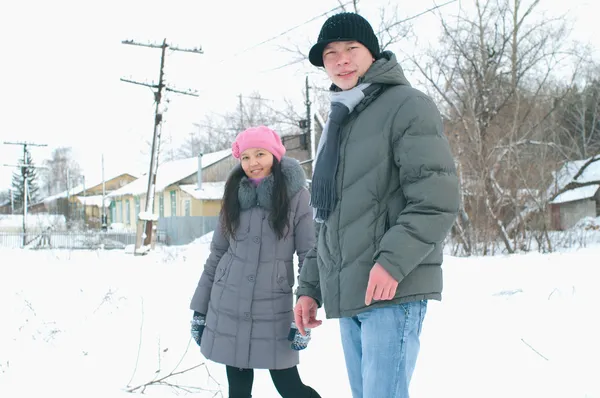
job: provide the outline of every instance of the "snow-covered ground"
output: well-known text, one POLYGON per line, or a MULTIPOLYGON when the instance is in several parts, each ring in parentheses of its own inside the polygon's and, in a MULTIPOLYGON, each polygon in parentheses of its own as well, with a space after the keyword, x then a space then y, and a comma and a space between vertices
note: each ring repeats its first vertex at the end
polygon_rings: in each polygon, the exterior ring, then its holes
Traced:
MULTIPOLYGON (((190 339, 188 306, 208 252, 207 238, 181 248, 162 248, 144 257, 133 256, 129 251, 37 251, 0 249, 0 397, 61 397, 72 396, 112 398, 131 396, 126 390, 204 363, 198 348, 190 339)), ((585 398, 600 397, 600 311, 600 246, 593 246, 579 250, 545 255, 533 254, 479 258, 447 257, 445 265, 445 291, 443 302, 431 302, 422 337, 422 348, 412 385, 412 398, 462 397, 585 398)), ((318 390, 324 398, 345 398, 350 396, 336 320, 327 320, 314 333, 313 339, 301 356, 300 371, 304 381, 318 390)), ((185 390, 196 391, 195 386, 207 389, 190 396, 205 397, 227 397, 225 372, 221 365, 209 364, 164 380, 164 384, 148 386, 143 392, 149 397, 172 397, 186 395, 185 390)), ((263 398, 278 397, 266 371, 256 371, 253 396, 263 398)))

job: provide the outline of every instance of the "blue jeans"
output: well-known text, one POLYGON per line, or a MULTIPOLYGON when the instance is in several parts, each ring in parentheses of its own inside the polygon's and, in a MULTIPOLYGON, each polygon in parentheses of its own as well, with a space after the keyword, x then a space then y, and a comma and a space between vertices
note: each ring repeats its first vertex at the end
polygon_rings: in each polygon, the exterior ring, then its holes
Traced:
POLYGON ((371 309, 352 317, 340 319, 340 326, 342 342, 348 375, 352 392, 353 398, 409 398, 409 385, 415 366, 420 347, 420 334, 427 307, 427 300, 412 302, 371 309))

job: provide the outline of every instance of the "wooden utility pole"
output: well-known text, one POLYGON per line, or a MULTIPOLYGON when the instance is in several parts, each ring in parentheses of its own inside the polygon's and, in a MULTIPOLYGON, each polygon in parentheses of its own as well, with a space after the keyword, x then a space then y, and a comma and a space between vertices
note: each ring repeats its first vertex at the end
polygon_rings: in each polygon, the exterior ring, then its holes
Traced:
POLYGON ((101 226, 101 230, 103 231, 107 231, 107 225, 106 208, 105 204, 106 190, 105 182, 104 163, 104 155, 103 153, 101 158, 102 164, 102 205, 101 226))
POLYGON ((37 166, 29 165, 27 155, 28 151, 26 147, 31 146, 44 147, 48 144, 40 144, 24 142, 4 142, 5 145, 19 145, 23 146, 23 163, 19 165, 9 165, 5 164, 4 166, 11 167, 19 167, 22 171, 23 179, 23 221, 22 225, 23 233, 23 247, 25 247, 27 243, 27 225, 28 203, 28 178, 29 176, 27 170, 31 168, 47 168, 43 166, 37 166), (27 171, 23 172, 23 170, 24 169, 27 171))
POLYGON ((240 116, 240 123, 239 130, 240 134, 243 130, 244 132, 244 117, 243 102, 243 98, 241 92, 238 97, 239 97, 240 116))
POLYGON ((67 229, 70 229, 71 209, 71 201, 70 197, 71 185, 70 170, 71 169, 67 168, 66 173, 66 187, 67 189, 66 194, 67 198, 66 209, 66 217, 67 229))
POLYGON ((10 189, 10 193, 11 209, 11 215, 14 214, 14 190, 12 189, 10 189))
POLYGON ((148 44, 138 43, 131 40, 126 40, 122 41, 123 44, 134 45, 161 49, 161 57, 158 84, 138 82, 133 80, 121 78, 121 81, 144 86, 154 89, 155 109, 155 115, 153 137, 152 142, 150 164, 148 176, 148 185, 146 195, 145 210, 143 214, 136 215, 141 223, 137 229, 137 236, 134 254, 139 255, 145 254, 151 249, 153 240, 153 232, 155 225, 154 204, 156 177, 158 166, 158 153, 160 146, 160 134, 164 110, 161 103, 166 91, 187 95, 198 96, 194 90, 181 91, 166 86, 164 77, 165 55, 167 47, 173 51, 189 52, 193 53, 202 54, 203 52, 201 48, 186 49, 167 44, 166 37, 161 44, 148 44))
MULTIPOLYGON (((307 118, 306 127, 306 139, 310 141, 310 158, 315 159, 316 146, 312 126, 312 115, 311 106, 312 104, 310 100, 310 90, 309 79, 306 75, 305 81, 305 85, 306 95, 305 99, 306 111, 306 120, 307 118)), ((313 170, 312 166, 310 170, 313 170)))
POLYGON ((82 180, 83 196, 84 197, 83 202, 83 209, 82 217, 83 223, 86 229, 87 229, 87 225, 86 208, 87 197, 86 190, 85 180, 85 176, 82 176, 82 180))

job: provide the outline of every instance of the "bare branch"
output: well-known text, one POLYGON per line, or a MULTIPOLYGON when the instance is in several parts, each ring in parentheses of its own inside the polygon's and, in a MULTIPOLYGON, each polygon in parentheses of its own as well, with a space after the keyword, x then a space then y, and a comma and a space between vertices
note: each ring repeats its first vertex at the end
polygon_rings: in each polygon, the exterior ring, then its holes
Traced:
POLYGON ((539 356, 544 359, 544 360, 549 361, 549 359, 543 355, 523 339, 521 337, 521 341, 533 351, 539 356))
POLYGON ((573 179, 576 180, 584 173, 589 166, 596 162, 600 162, 600 155, 591 158, 587 161, 582 166, 578 172, 574 175, 573 179))
POLYGON ((205 391, 213 391, 211 390, 207 390, 203 388, 199 387, 184 387, 174 384, 167 383, 166 380, 175 376, 186 373, 200 367, 204 367, 207 366, 203 363, 196 365, 191 367, 180 371, 174 371, 160 378, 141 384, 137 386, 126 389, 127 392, 134 392, 141 389, 144 389, 149 386, 154 385, 166 385, 188 391, 188 390, 205 391))
MULTIPOLYGON (((441 47, 428 51, 426 63, 411 56, 413 63, 435 95, 443 101, 444 114, 456 137, 455 143, 462 177, 470 192, 465 198, 473 228, 480 229, 471 232, 475 239, 484 239, 484 254, 489 241, 493 247, 500 241, 509 253, 521 247, 516 235, 510 235, 535 212, 545 208, 535 192, 546 191, 544 186, 558 161, 568 158, 570 150, 563 142, 553 140, 551 134, 560 105, 566 93, 555 95, 555 82, 560 81, 557 72, 564 66, 574 67, 571 78, 573 82, 580 71, 576 54, 567 47, 565 39, 567 31, 565 23, 560 18, 533 18, 540 2, 536 0, 524 7, 520 0, 508 1, 474 1, 475 8, 472 13, 461 8, 458 15, 451 19, 438 13, 442 30, 441 47), (526 192, 534 206, 523 204, 522 193, 526 192)), ((466 231, 456 228, 462 239, 466 231)))

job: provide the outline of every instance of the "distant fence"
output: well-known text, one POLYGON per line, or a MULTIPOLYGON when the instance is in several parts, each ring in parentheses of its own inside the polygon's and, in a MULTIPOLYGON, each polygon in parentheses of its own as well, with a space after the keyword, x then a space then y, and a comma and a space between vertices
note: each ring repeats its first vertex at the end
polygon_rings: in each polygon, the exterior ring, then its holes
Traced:
MULTIPOLYGON (((105 232, 99 231, 78 232, 72 231, 56 231, 30 232, 25 235, 21 232, 0 232, 0 248, 59 249, 122 249, 129 245, 136 245, 136 233, 124 231, 109 231, 105 232)), ((172 245, 185 245, 214 230, 218 222, 218 216, 180 216, 174 217, 158 218, 157 244, 172 245)))
POLYGON ((69 249, 73 250, 80 249, 84 250, 97 249, 101 248, 106 249, 122 249, 126 246, 135 244, 136 236, 135 232, 110 232, 94 231, 90 232, 50 231, 28 233, 25 235, 21 232, 0 232, 0 248, 22 248, 24 247, 32 249, 69 249))
POLYGON ((218 223, 218 216, 178 216, 174 217, 169 217, 159 218, 158 223, 158 233, 161 243, 168 245, 184 245, 189 243, 214 230, 218 223))

